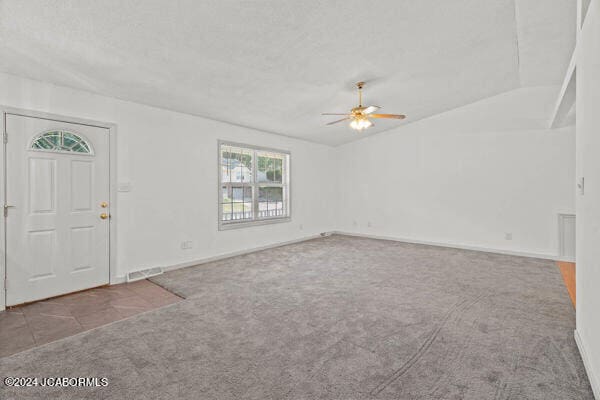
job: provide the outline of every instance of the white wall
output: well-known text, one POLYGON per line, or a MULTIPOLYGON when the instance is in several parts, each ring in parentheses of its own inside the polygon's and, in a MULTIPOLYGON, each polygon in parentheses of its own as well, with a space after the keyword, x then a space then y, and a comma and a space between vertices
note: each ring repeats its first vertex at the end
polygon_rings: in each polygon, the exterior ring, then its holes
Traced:
POLYGON ((577 332, 582 355, 587 364, 588 375, 595 389, 596 396, 600 399, 600 5, 597 0, 591 3, 577 46, 577 177, 585 177, 585 195, 577 195, 577 261, 576 276, 577 298, 577 332))
MULTIPOLYGON (((556 130, 546 130, 559 87, 535 87, 515 90, 374 136, 339 147, 340 191, 338 221, 338 230, 349 232, 444 244, 541 255, 554 257, 557 253, 558 229, 557 212, 574 213, 575 151, 575 135, 573 127, 556 130), (512 233, 512 240, 505 240, 505 233, 512 233)), ((387 121, 375 121, 379 124, 394 124, 387 121)))
POLYGON ((328 201, 334 197, 331 172, 333 165, 331 147, 288 138, 192 116, 101 96, 4 74, 0 74, 0 104, 10 106, 118 124, 118 177, 120 182, 132 182, 132 192, 118 194, 118 217, 115 221, 118 232, 118 257, 117 274, 122 276, 129 271, 155 266, 168 266, 309 236, 331 229, 333 222, 328 201), (218 232, 217 155, 217 139, 290 150, 292 169, 292 222, 218 232), (192 250, 181 250, 180 243, 185 240, 193 240, 192 250))
MULTIPOLYGON (((4 74, 0 74, 0 104, 63 115, 116 123, 118 127, 118 181, 132 183, 132 191, 118 196, 119 217, 115 220, 118 232, 117 274, 154 266, 169 266, 304 237, 332 229, 412 240, 552 256, 557 252, 557 212, 574 212, 574 129, 545 130, 559 88, 543 87, 519 89, 349 144, 335 148, 269 134, 245 128, 4 74), (229 140, 292 150, 292 222, 237 230, 217 231, 217 139, 229 140), (185 240, 193 240, 192 250, 181 250, 180 243, 185 240), (505 233, 512 233, 514 239, 505 241, 505 233)), ((376 121, 382 125, 394 121, 376 121)))

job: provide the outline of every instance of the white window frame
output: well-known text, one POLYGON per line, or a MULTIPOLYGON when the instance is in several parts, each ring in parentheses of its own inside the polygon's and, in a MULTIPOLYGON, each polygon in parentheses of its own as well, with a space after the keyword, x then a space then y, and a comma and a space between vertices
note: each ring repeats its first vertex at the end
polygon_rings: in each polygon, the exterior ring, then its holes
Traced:
POLYGON ((217 151, 217 164, 218 172, 217 176, 218 192, 218 230, 224 230, 235 229, 261 225, 279 223, 290 222, 292 217, 291 196, 291 151, 227 141, 222 140, 218 140, 217 151), (223 208, 222 173, 221 160, 222 154, 221 150, 222 146, 230 146, 254 151, 252 159, 253 166, 252 171, 253 178, 251 184, 253 192, 252 202, 254 219, 250 220, 239 220, 223 221, 223 208), (256 165, 257 161, 256 152, 265 152, 278 153, 287 155, 287 163, 283 166, 282 180, 282 184, 264 183, 257 182, 257 170, 256 165), (258 188, 263 187, 272 187, 279 186, 283 188, 284 208, 287 209, 287 215, 270 217, 258 218, 258 188))

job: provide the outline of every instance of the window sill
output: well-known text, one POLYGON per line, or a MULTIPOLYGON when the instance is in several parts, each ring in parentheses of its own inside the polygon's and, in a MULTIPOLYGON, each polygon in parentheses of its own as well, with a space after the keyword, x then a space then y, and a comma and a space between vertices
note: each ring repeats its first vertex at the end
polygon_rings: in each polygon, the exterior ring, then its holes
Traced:
POLYGON ((245 228, 257 226, 281 223, 291 222, 291 217, 281 217, 279 218, 274 218, 266 219, 244 222, 219 222, 219 231, 223 231, 228 230, 245 228))

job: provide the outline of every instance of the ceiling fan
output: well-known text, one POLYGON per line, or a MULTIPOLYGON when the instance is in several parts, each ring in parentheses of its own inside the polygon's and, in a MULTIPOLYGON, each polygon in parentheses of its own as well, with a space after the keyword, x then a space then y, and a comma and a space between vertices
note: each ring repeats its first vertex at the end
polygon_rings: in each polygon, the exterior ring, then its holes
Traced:
POLYGON ((350 128, 360 131, 375 125, 370 120, 370 118, 405 119, 406 115, 390 114, 375 114, 373 113, 382 107, 373 105, 367 106, 362 106, 362 90, 366 82, 358 82, 356 85, 358 89, 359 105, 351 109, 349 113, 324 113, 321 115, 335 115, 344 116, 344 118, 325 124, 328 125, 332 125, 343 121, 350 120, 350 128))

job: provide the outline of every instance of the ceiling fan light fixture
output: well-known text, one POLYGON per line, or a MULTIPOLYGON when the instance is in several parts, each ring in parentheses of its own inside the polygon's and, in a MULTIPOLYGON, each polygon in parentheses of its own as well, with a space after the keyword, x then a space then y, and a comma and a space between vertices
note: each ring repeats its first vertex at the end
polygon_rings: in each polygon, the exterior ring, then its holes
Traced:
POLYGON ((365 118, 354 118, 350 123, 350 127, 353 129, 360 131, 369 128, 373 126, 373 124, 369 119, 365 118))

